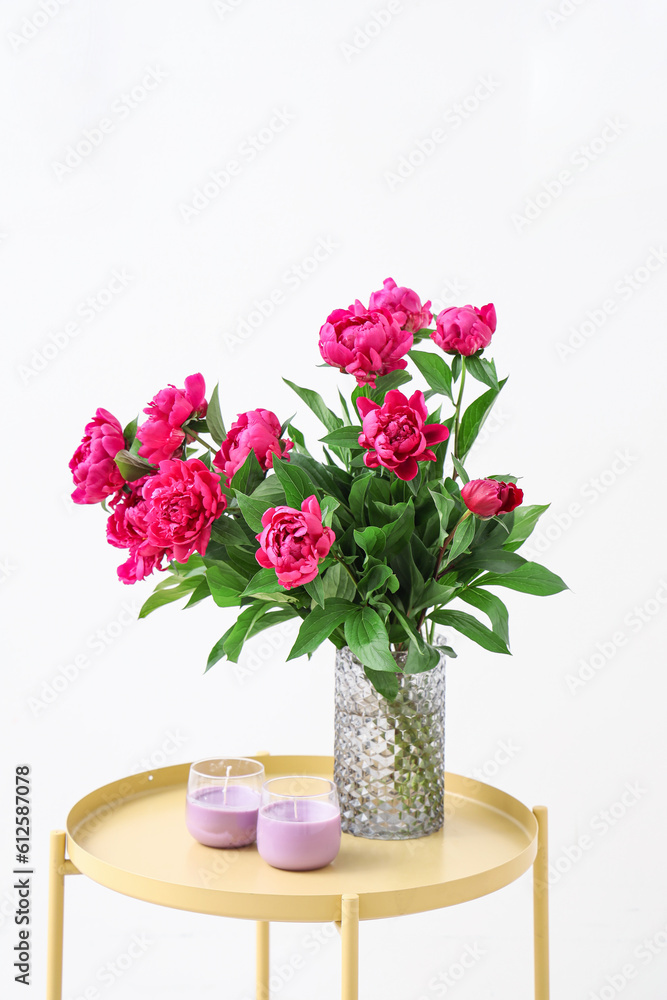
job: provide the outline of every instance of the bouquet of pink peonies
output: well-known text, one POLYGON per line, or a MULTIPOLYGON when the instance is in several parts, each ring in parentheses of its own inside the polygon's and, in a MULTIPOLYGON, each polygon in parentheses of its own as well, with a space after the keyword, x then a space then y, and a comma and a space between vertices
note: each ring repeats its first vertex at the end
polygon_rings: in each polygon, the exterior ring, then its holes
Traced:
POLYGON ((494 306, 446 308, 436 318, 415 292, 388 279, 369 301, 333 311, 320 330, 319 347, 324 362, 352 376, 357 384, 347 399, 339 390, 340 413, 330 409, 316 391, 285 381, 322 422, 321 455, 312 454, 297 426, 262 408, 242 413, 226 432, 216 386, 207 402, 202 375, 186 377, 183 389, 162 388, 144 410, 145 419, 124 427, 109 411, 98 409, 70 463, 75 482, 74 501, 81 504, 101 503, 108 512, 107 539, 129 555, 118 569, 119 580, 129 585, 158 571, 167 573, 139 612, 142 617, 165 604, 187 597, 187 608, 210 596, 218 606, 242 608, 237 620, 213 646, 206 669, 224 657, 236 662, 247 638, 292 618, 302 622, 289 659, 311 653, 326 639, 355 653, 376 689, 391 700, 398 690, 397 672, 420 673, 437 665, 442 647, 433 644, 437 624, 458 631, 492 652, 508 653, 508 612, 495 587, 547 596, 567 588, 561 578, 517 553, 547 506, 522 506, 523 492, 510 475, 470 479, 465 464, 471 448, 506 380, 498 380, 494 361, 483 356, 497 327, 494 306), (408 396, 400 388, 412 380, 408 361, 424 382, 408 396), (464 390, 472 378, 482 389, 464 409, 464 390), (415 344, 431 340, 435 351, 413 350, 415 344), (483 614, 488 625, 460 607, 461 603, 483 614), (451 473, 443 471, 449 453, 451 473))

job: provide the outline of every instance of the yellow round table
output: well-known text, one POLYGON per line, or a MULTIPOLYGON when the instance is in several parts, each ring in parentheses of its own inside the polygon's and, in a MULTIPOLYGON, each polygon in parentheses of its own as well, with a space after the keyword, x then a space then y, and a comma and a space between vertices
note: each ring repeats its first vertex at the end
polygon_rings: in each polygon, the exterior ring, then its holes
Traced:
MULTIPOLYGON (((184 764, 133 775, 99 788, 80 800, 69 813, 66 831, 53 831, 51 838, 47 1000, 61 1000, 65 875, 80 873, 113 890, 146 901, 185 910, 257 920, 257 999, 269 1000, 269 921, 337 922, 342 938, 342 999, 358 1000, 358 921, 426 911, 473 899, 506 886, 534 866, 535 1000, 548 1000, 548 905, 546 808, 531 809, 502 791, 481 782, 449 773, 445 774, 445 823, 443 831, 416 840, 378 841, 343 835, 340 852, 332 865, 314 872, 288 872, 272 868, 259 858, 255 845, 233 850, 212 849, 195 842, 185 827, 185 792, 190 764, 184 764)), ((291 774, 332 776, 332 757, 254 755, 264 763, 267 777, 291 774)))

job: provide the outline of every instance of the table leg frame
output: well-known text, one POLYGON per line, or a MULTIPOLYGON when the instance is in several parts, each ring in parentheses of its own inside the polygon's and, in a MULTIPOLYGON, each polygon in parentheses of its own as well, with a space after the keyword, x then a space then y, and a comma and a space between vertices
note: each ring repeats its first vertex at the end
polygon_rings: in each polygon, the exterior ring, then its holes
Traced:
POLYGON ((257 1000, 270 1000, 269 986, 270 974, 269 933, 270 923, 267 921, 257 921, 256 926, 256 996, 257 1000))
POLYGON ((64 881, 66 875, 81 874, 73 863, 66 858, 66 833, 62 830, 53 830, 50 836, 48 924, 47 941, 47 959, 46 1000, 62 1000, 63 939, 64 935, 64 881))
POLYGON ((548 843, 547 808, 543 806, 535 806, 533 811, 538 823, 538 846, 537 853, 533 866, 533 896, 535 1000, 549 1000, 550 991, 549 982, 549 939, 548 884, 548 843))

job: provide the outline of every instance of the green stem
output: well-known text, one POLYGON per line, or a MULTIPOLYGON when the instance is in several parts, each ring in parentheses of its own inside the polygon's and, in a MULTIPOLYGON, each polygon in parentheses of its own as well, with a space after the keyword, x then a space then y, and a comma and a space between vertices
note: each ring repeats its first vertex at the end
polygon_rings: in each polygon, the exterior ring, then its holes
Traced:
MULTIPOLYGON (((454 444, 453 454, 458 460, 459 456, 459 434, 460 426, 461 408, 466 377, 465 356, 461 355, 461 380, 459 392, 455 408, 454 444)), ((454 481, 458 475, 454 468, 453 475, 454 481)))
POLYGON ((336 553, 332 552, 334 560, 341 564, 350 577, 358 593, 358 582, 356 578, 351 570, 345 561, 341 556, 336 553))
MULTIPOLYGON (((440 567, 446 550, 460 524, 470 516, 472 512, 467 509, 457 522, 452 530, 445 539, 438 553, 434 570, 432 576, 433 580, 437 580, 440 567)), ((423 609, 416 629, 420 630, 426 617, 427 609, 423 609)))
POLYGON ((191 437, 197 440, 201 444, 205 447, 213 454, 217 454, 218 449, 214 448, 207 442, 199 436, 199 434, 192 430, 186 428, 186 435, 191 437))

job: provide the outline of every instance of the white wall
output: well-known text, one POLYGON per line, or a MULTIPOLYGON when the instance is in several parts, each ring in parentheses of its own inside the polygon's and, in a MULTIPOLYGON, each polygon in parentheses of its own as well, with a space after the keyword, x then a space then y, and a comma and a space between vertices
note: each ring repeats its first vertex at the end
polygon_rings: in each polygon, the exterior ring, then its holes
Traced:
MULTIPOLYGON (((364 3, 115 1, 5 0, 0 13, 3 167, 0 255, 5 287, 3 390, 5 455, 0 558, 8 696, 3 699, 1 972, 13 997, 26 995, 11 979, 13 767, 27 760, 33 768, 34 984, 43 993, 48 833, 86 791, 129 772, 221 750, 329 753, 332 741, 332 650, 283 666, 290 638, 280 639, 275 656, 244 677, 224 663, 203 677, 206 654, 233 616, 206 604, 184 614, 170 607, 137 624, 134 614, 152 586, 123 587, 114 576, 119 553, 105 544, 103 512, 70 504, 69 458, 98 405, 128 421, 160 387, 198 370, 220 387, 226 415, 263 404, 286 416, 296 408, 281 374, 333 397, 336 376, 317 367, 317 330, 330 310, 371 292, 389 274, 439 304, 495 301, 500 321, 492 350, 501 374, 511 373, 493 431, 475 453, 474 475, 511 471, 522 476, 527 501, 553 503, 531 551, 568 580, 572 591, 548 600, 509 595, 514 658, 508 663, 460 639, 447 677, 447 767, 465 774, 484 767, 491 781, 528 803, 550 806, 553 996, 662 998, 667 977, 667 918, 661 857, 665 826, 664 653, 667 570, 661 513, 664 493, 666 208, 665 197, 665 6, 656 2, 577 0, 364 3), (233 158, 241 167, 196 215, 182 207, 233 158), (277 289, 285 298, 245 339, 237 336, 240 323, 277 289), (78 655, 87 664, 50 705, 35 704, 78 655), (72 167, 57 165, 104 118, 99 145, 72 167), (283 126, 251 161, 246 143, 277 119, 283 126), (320 243, 322 260, 310 275, 298 270, 320 243), (124 275, 110 304, 104 293, 115 271, 124 275), (503 741, 516 748, 500 768, 494 761, 503 741)), ((68 887, 65 998, 218 997, 241 1000, 252 995, 252 927, 148 906, 77 879, 68 887), (104 968, 124 955, 135 933, 151 942, 121 978, 104 968)), ((530 876, 502 892, 458 909, 363 926, 363 996, 414 999, 444 995, 445 978, 467 947, 481 956, 447 996, 512 999, 531 995, 530 876)), ((285 926, 273 934, 276 970, 303 953, 305 966, 275 997, 336 997, 338 943, 303 941, 315 928, 285 926)))

